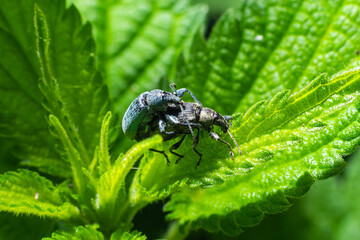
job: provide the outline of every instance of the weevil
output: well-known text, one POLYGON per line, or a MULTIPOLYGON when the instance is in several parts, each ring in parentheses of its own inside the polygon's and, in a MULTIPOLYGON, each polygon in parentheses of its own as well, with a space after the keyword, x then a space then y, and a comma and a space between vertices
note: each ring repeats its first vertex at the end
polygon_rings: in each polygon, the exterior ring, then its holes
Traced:
POLYGON ((122 124, 122 128, 125 135, 132 140, 139 141, 148 137, 148 127, 149 123, 153 121, 154 117, 156 117, 161 132, 165 131, 166 121, 171 122, 171 117, 167 113, 167 109, 170 104, 174 104, 178 106, 184 103, 181 98, 187 91, 193 99, 199 104, 202 105, 193 94, 186 88, 182 88, 177 90, 172 93, 157 89, 153 90, 149 92, 145 92, 139 95, 130 105, 125 113, 123 117, 122 124))
MULTIPOLYGON (((202 155, 196 148, 199 141, 199 137, 200 129, 207 131, 212 139, 223 143, 228 146, 230 156, 233 160, 234 153, 232 151, 231 145, 227 142, 221 139, 217 133, 213 132, 213 129, 215 125, 219 126, 224 133, 228 133, 234 142, 240 154, 242 153, 236 141, 229 131, 230 125, 229 121, 233 118, 230 116, 224 116, 220 114, 212 109, 204 107, 197 103, 184 102, 182 105, 182 110, 178 105, 170 104, 168 107, 167 113, 171 117, 171 121, 166 126, 166 131, 159 131, 159 130, 156 124, 156 118, 149 126, 150 135, 159 134, 163 137, 164 141, 174 139, 181 136, 181 139, 169 148, 170 152, 178 157, 176 163, 185 156, 179 154, 174 151, 180 147, 186 136, 191 134, 193 138, 193 149, 199 157, 196 167, 198 167, 202 159, 202 155), (194 130, 197 130, 197 135, 194 134, 194 130)), ((168 161, 168 157, 163 153, 168 161)))
MULTIPOLYGON (((229 143, 221 139, 216 133, 212 131, 214 125, 219 126, 224 133, 228 133, 233 140, 241 155, 241 151, 236 141, 229 131, 231 116, 224 116, 209 108, 205 108, 189 90, 185 88, 175 90, 175 84, 170 85, 173 93, 163 91, 158 89, 147 92, 141 94, 131 103, 124 116, 122 124, 123 130, 126 136, 137 141, 142 140, 156 134, 160 134, 165 141, 173 139, 182 135, 181 139, 170 147, 170 152, 178 157, 176 163, 185 156, 179 154, 173 151, 179 148, 184 140, 186 135, 191 134, 193 138, 193 149, 199 157, 196 167, 198 167, 202 159, 202 154, 195 149, 199 141, 199 130, 202 129, 208 131, 211 138, 221 142, 228 146, 231 159, 234 156, 229 143), (181 98, 187 91, 196 103, 184 102, 181 98), (195 136, 193 129, 197 129, 197 135, 195 136)), ((170 161, 164 151, 149 149, 164 155, 169 166, 170 161)))

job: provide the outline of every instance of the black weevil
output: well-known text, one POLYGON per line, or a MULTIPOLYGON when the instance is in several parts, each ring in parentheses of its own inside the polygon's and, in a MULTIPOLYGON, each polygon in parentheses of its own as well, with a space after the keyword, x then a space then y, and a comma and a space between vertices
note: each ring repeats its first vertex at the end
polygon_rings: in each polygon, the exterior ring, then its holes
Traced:
MULTIPOLYGON (((149 131, 150 135, 160 134, 165 141, 173 139, 182 136, 181 139, 170 147, 169 151, 173 154, 179 157, 176 163, 184 156, 173 151, 178 149, 184 140, 186 135, 192 134, 193 138, 193 150, 199 155, 199 159, 197 163, 196 168, 200 163, 203 155, 195 149, 199 141, 199 135, 200 129, 207 131, 212 139, 222 142, 228 146, 230 155, 232 159, 234 155, 231 148, 231 145, 227 142, 221 139, 218 134, 212 131, 215 125, 219 126, 224 133, 228 133, 233 140, 238 149, 239 153, 241 154, 240 148, 239 148, 237 143, 229 131, 230 125, 228 121, 231 120, 231 116, 224 116, 209 108, 203 107, 197 103, 186 102, 182 104, 182 110, 174 104, 169 104, 167 112, 171 117, 171 122, 166 125, 166 132, 161 132, 156 124, 156 120, 149 125, 149 131), (194 129, 197 129, 197 135, 194 134, 194 129)), ((167 158, 166 153, 165 156, 167 158)))

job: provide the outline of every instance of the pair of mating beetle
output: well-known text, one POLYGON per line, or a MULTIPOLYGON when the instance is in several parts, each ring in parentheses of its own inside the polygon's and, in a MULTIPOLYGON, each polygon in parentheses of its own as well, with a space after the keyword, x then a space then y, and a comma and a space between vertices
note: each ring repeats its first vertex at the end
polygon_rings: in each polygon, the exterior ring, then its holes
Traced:
MULTIPOLYGON (((196 167, 200 164, 203 155, 195 149, 199 141, 199 128, 207 131, 212 139, 219 141, 227 145, 232 159, 234 155, 229 143, 221 139, 216 133, 212 131, 214 125, 219 126, 224 133, 228 133, 233 140, 241 155, 239 146, 229 131, 231 116, 223 116, 212 109, 203 107, 196 97, 186 88, 175 90, 175 84, 170 84, 173 93, 157 89, 140 94, 130 105, 123 118, 122 127, 125 135, 132 140, 140 141, 156 134, 161 135, 165 141, 173 139, 182 135, 181 139, 170 147, 169 151, 178 157, 176 164, 183 156, 173 151, 178 149, 184 140, 186 135, 191 134, 193 138, 193 149, 199 157, 196 167), (181 98, 186 92, 188 92, 195 102, 184 102, 181 98), (198 129, 196 137, 193 129, 198 129)), ((170 162, 164 151, 152 149, 150 150, 161 153, 165 156, 168 166, 170 162)))

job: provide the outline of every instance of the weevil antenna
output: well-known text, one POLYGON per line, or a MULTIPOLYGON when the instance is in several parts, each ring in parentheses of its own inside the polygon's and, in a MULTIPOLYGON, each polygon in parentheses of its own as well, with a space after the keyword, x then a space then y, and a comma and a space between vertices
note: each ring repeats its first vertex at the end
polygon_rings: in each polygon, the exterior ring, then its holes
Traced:
POLYGON ((227 131, 228 133, 234 142, 238 149, 239 153, 239 154, 243 154, 242 153, 235 139, 232 135, 228 129, 227 131))
POLYGON ((170 84, 170 88, 173 90, 175 95, 177 95, 175 88, 176 88, 176 84, 175 83, 171 83, 173 84, 170 84))
MULTIPOLYGON (((186 117, 186 122, 192 135, 194 142, 195 140, 195 135, 191 126, 187 118, 186 117)), ((171 83, 173 84, 170 84, 170 88, 173 90, 175 95, 178 96, 178 95, 175 89, 176 88, 176 84, 175 83, 171 83)), ((185 112, 181 104, 179 105, 181 110, 184 115, 185 115, 185 112)))

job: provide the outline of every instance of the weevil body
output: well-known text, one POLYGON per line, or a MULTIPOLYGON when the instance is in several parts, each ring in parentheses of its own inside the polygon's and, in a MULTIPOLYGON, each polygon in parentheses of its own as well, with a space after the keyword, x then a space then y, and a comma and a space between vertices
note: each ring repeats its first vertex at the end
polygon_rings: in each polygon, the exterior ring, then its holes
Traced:
MULTIPOLYGON (((231 116, 224 116, 209 108, 205 108, 189 90, 184 88, 175 91, 175 87, 172 83, 170 86, 174 92, 172 93, 163 91, 158 89, 140 94, 130 105, 123 118, 122 127, 125 135, 129 138, 138 141, 142 140, 156 134, 162 135, 164 141, 170 140, 180 136, 183 136, 180 140, 170 147, 170 152, 179 157, 176 163, 184 156, 173 151, 178 149, 184 140, 185 136, 191 134, 193 138, 193 150, 199 155, 199 159, 197 163, 196 168, 200 163, 203 155, 195 149, 199 141, 199 130, 202 129, 207 131, 212 139, 222 142, 228 146, 231 159, 233 155, 230 144, 220 138, 216 133, 212 131, 214 125, 219 126, 223 132, 229 134, 238 148, 240 155, 241 152, 235 140, 229 132, 231 116), (181 98, 187 91, 197 103, 184 102, 181 98), (197 129, 197 135, 195 136, 193 129, 197 129)), ((165 156, 168 164, 170 163, 167 155, 162 151, 151 149, 153 151, 161 153, 165 156)))
POLYGON ((172 122, 167 124, 166 125, 166 131, 160 131, 156 123, 156 119, 150 123, 150 127, 149 131, 152 135, 159 134, 163 137, 164 141, 170 140, 182 136, 180 140, 170 147, 170 152, 179 157, 177 163, 183 156, 173 151, 178 149, 184 140, 186 135, 192 134, 191 129, 197 130, 197 134, 193 136, 193 150, 199 155, 199 159, 197 163, 196 168, 200 163, 203 155, 195 149, 199 141, 199 133, 200 129, 207 131, 212 139, 219 141, 227 145, 232 159, 234 155, 230 144, 220 138, 218 134, 213 131, 214 126, 219 126, 224 133, 228 133, 233 140, 241 155, 241 152, 236 141, 232 136, 229 130, 230 126, 229 121, 232 119, 231 116, 224 116, 209 108, 203 107, 197 103, 184 102, 182 105, 183 109, 182 111, 179 106, 173 105, 168 106, 167 112, 172 118, 172 122))
POLYGON ((181 98, 187 92, 193 97, 196 102, 200 103, 195 97, 188 89, 182 88, 173 93, 167 92, 162 90, 156 89, 149 92, 145 92, 139 95, 130 105, 125 113, 123 117, 122 124, 122 128, 125 135, 132 140, 134 139, 138 141, 148 137, 147 133, 148 125, 155 117, 158 119, 159 127, 164 130, 164 125, 166 120, 169 116, 166 112, 169 104, 173 104, 178 105, 183 102, 181 98))

